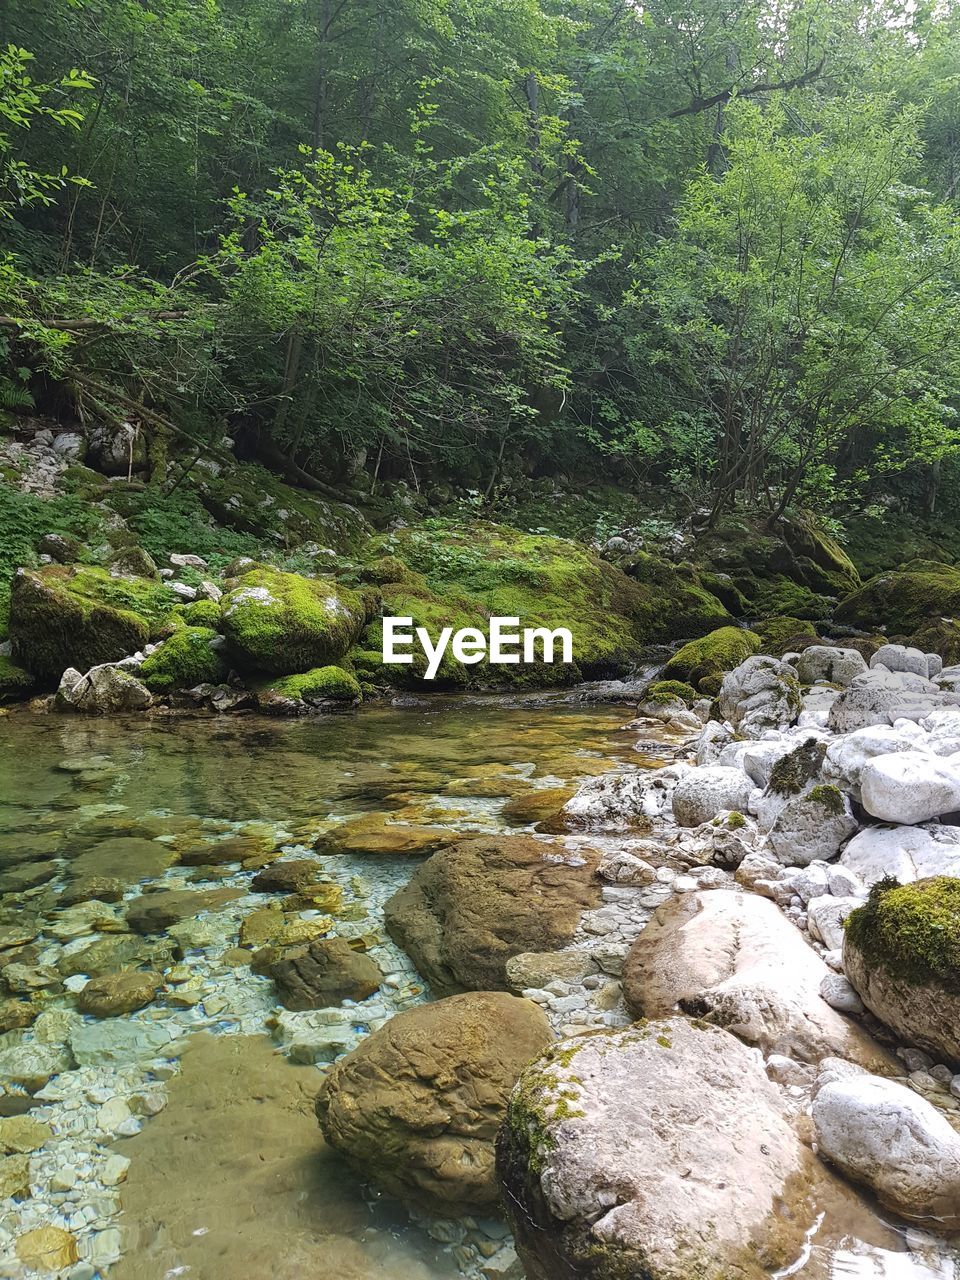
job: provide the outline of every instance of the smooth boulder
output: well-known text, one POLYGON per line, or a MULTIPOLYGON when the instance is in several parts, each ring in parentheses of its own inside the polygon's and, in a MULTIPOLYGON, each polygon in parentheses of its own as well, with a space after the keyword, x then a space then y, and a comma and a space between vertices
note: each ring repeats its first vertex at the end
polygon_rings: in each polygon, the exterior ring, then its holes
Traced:
POLYGON ((344 938, 315 939, 305 946, 284 950, 278 959, 270 964, 267 971, 276 984, 281 1003, 289 1010, 317 1009, 338 1005, 345 1000, 362 1001, 378 990, 382 977, 379 967, 370 957, 352 947, 344 938))
POLYGON ((133 674, 116 665, 107 664, 94 667, 84 675, 71 668, 64 672, 57 693, 56 704, 59 709, 95 715, 142 711, 151 706, 153 699, 151 693, 133 674))
POLYGON ((324 1137, 353 1167, 387 1191, 430 1212, 453 1216, 475 1209, 493 1210, 497 1199, 494 1145, 511 1090, 523 1067, 554 1039, 544 1014, 534 1003, 505 993, 464 993, 398 1013, 331 1068, 317 1097, 316 1111, 324 1137))
POLYGON ((742 769, 715 765, 693 769, 681 779, 673 791, 671 803, 674 818, 680 826, 694 827, 711 820, 721 811, 744 811, 755 787, 742 769))
POLYGON ((813 1063, 825 1056, 844 1057, 875 1068, 889 1061, 881 1049, 855 1025, 826 1004, 819 992, 829 968, 772 901, 755 894, 721 889, 685 894, 662 905, 634 943, 623 966, 623 991, 628 1010, 636 1017, 666 1017, 678 1007, 689 1015, 717 1023, 765 1053, 780 1053, 813 1063))
POLYGON ((812 1116, 819 1153, 852 1179, 869 1187, 883 1204, 905 1218, 927 1222, 940 1231, 960 1228, 960 1135, 936 1107, 902 1084, 863 1073, 853 1073, 838 1079, 829 1079, 819 1087, 813 1103, 812 1116))
POLYGON ((820 785, 789 800, 779 812, 768 834, 768 843, 774 855, 782 865, 804 867, 815 861, 829 861, 837 857, 841 847, 858 829, 848 798, 834 786, 820 785))
POLYGON ((812 645, 803 650, 797 662, 797 674, 802 684, 825 683, 846 686, 850 685, 854 678, 867 670, 867 663, 859 652, 854 649, 817 645, 812 645))
POLYGON ((497 1166, 508 1216, 527 1280, 589 1276, 591 1280, 690 1280, 762 1280, 797 1257, 814 1212, 807 1200, 813 1161, 784 1118, 776 1086, 767 1079, 758 1056, 725 1031, 675 1018, 561 1041, 524 1071, 513 1093, 498 1143, 497 1166))
POLYGON ((529 951, 554 951, 567 945, 572 939, 583 911, 600 903, 600 884, 596 873, 597 855, 591 851, 572 852, 561 843, 521 836, 487 836, 459 842, 433 855, 415 871, 409 882, 385 903, 385 924, 393 940, 406 951, 436 992, 446 994, 461 990, 507 990, 506 963, 512 956, 529 951))
POLYGON ((944 759, 921 750, 908 750, 874 757, 865 764, 861 772, 860 786, 863 806, 870 815, 883 821, 910 824, 924 822, 960 809, 960 766, 951 758, 944 759))
POLYGON ((724 677, 718 697, 720 714, 745 738, 761 738, 766 731, 783 729, 795 723, 801 708, 800 689, 796 674, 789 665, 767 656, 753 655, 724 677))
POLYGON ((868 888, 883 879, 890 878, 906 883, 933 876, 960 876, 960 828, 937 823, 919 825, 866 827, 851 839, 842 852, 840 859, 841 866, 856 874, 868 888))
POLYGON ((942 876, 901 885, 886 880, 872 887, 868 900, 849 916, 843 941, 843 964, 845 973, 867 1008, 906 1042, 960 1067, 960 879, 942 876))

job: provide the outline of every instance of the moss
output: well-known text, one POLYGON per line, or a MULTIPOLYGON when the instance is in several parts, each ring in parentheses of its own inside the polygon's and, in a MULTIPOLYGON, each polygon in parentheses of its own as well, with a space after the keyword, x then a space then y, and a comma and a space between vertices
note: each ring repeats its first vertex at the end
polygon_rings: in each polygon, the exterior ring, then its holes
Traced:
POLYGON ((410 571, 396 555, 385 555, 362 567, 359 573, 359 578, 363 582, 379 585, 390 583, 401 583, 409 580, 411 576, 410 571))
POLYGON ((181 607, 180 614, 186 624, 192 627, 206 627, 216 631, 220 628, 221 612, 219 603, 208 599, 198 599, 181 607))
POLYGON ((727 625, 699 639, 689 642, 674 654, 664 669, 664 677, 668 680, 688 680, 699 688, 699 681, 706 676, 712 676, 732 670, 758 650, 760 646, 760 639, 755 633, 727 625))
POLYGON ((819 771, 826 753, 826 744, 811 737, 775 763, 771 771, 769 782, 770 790, 781 795, 796 795, 801 793, 806 785, 819 771))
POLYGON ((698 696, 697 692, 690 684, 677 680, 661 680, 650 685, 645 696, 649 699, 656 701, 663 699, 679 698, 688 704, 695 702, 698 696))
POLYGON ((848 940, 861 954, 868 967, 881 968, 893 977, 914 985, 938 985, 952 993, 960 993, 960 878, 939 876, 900 886, 896 880, 886 879, 873 886, 866 903, 850 915, 845 926, 848 940))
POLYGON ((735 830, 742 829, 746 824, 746 819, 743 814, 738 811, 730 811, 727 816, 725 824, 729 830, 735 830))
POLYGON ((833 601, 821 594, 815 592, 805 585, 794 581, 784 575, 777 575, 762 584, 752 602, 758 613, 769 615, 792 616, 805 620, 819 620, 829 616, 833 608, 833 601))
POLYGON ((324 701, 355 702, 362 697, 361 685, 353 673, 339 666, 328 665, 300 674, 288 676, 272 684, 270 688, 283 696, 306 702, 324 701))
POLYGON ((703 570, 699 575, 699 580, 702 586, 719 600, 732 615, 739 618, 745 616, 749 611, 749 603, 742 591, 738 588, 731 575, 724 573, 713 573, 703 570))
POLYGON ((701 695, 715 699, 719 693, 723 682, 723 675, 719 673, 702 676, 698 679, 698 690, 701 695))
POLYGON ((242 669, 274 675, 293 674, 328 664, 343 656, 358 637, 368 614, 361 596, 329 579, 311 579, 270 569, 256 569, 243 575, 222 603, 222 630, 228 641, 231 658, 242 669))
POLYGON ((217 633, 209 628, 187 626, 179 630, 147 657, 140 669, 139 677, 153 693, 166 693, 173 689, 191 688, 202 683, 220 683, 226 678, 227 672, 224 664, 217 652, 210 648, 210 641, 216 638, 217 633))
POLYGON ((574 1118, 583 1114, 572 1105, 577 1099, 576 1078, 568 1075, 560 1078, 558 1071, 567 1071, 576 1055, 584 1045, 567 1042, 547 1049, 544 1054, 522 1072, 510 1097, 505 1123, 515 1144, 523 1154, 522 1164, 528 1177, 538 1178, 545 1166, 550 1153, 557 1145, 549 1129, 550 1125, 559 1120, 574 1118))
POLYGON ((960 570, 945 564, 920 560, 911 562, 900 572, 881 574, 869 580, 865 585, 842 600, 835 613, 837 621, 870 630, 885 628, 894 634, 908 635, 936 623, 942 618, 960 615, 960 570))
POLYGON ((106 571, 93 567, 49 565, 35 571, 22 570, 15 578, 11 598, 10 634, 15 658, 42 681, 56 681, 65 669, 72 666, 82 671, 101 663, 115 661, 142 648, 153 636, 158 635, 175 597, 162 583, 134 577, 111 577, 106 571))
POLYGON ((845 813, 843 795, 835 785, 816 785, 809 793, 809 800, 823 807, 827 813, 833 816, 839 816, 845 813))
POLYGON ((950 618, 939 618, 912 635, 908 640, 908 644, 919 649, 925 653, 934 653, 941 656, 946 667, 960 663, 960 624, 950 618))
POLYGON ((152 556, 142 548, 134 545, 119 548, 109 557, 108 566, 115 573, 156 579, 158 575, 157 566, 152 556))
POLYGON ((27 696, 34 686, 34 679, 32 675, 5 656, 0 655, 0 703, 19 699, 27 696))
MULTIPOLYGON (((404 583, 384 585, 384 609, 391 614, 412 616, 435 637, 441 626, 485 628, 490 615, 519 617, 521 627, 567 627, 572 634, 574 664, 586 675, 626 674, 641 658, 644 645, 677 634, 697 634, 727 616, 722 604, 690 578, 650 557, 633 557, 629 576, 582 545, 552 536, 525 533, 505 526, 479 523, 463 524, 435 520, 373 540, 371 550, 400 559, 412 572, 404 583)), ((443 668, 444 677, 453 684, 478 683, 494 678, 511 683, 556 683, 575 674, 535 663, 532 667, 464 668, 458 663, 443 668)), ((372 629, 365 647, 376 648, 380 638, 372 629)))
POLYGON ((815 628, 810 621, 790 616, 768 618, 754 625, 753 629, 760 638, 762 652, 778 657, 794 648, 794 642, 800 642, 807 637, 815 639, 817 634, 815 628))

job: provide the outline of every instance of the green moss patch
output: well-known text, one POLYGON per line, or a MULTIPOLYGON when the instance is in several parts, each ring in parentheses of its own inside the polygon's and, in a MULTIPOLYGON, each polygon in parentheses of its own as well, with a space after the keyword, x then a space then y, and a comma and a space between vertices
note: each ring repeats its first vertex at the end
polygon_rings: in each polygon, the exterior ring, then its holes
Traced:
POLYGON ((869 630, 886 627, 892 634, 909 635, 936 624, 941 618, 960 615, 960 570, 948 565, 924 560, 909 562, 902 571, 882 574, 871 579, 860 589, 842 600, 835 613, 836 620, 869 630))
POLYGON ((198 599, 180 607, 180 615, 186 624, 193 627, 205 627, 215 630, 219 630, 221 617, 221 611, 219 603, 208 599, 198 599))
MULTIPOLYGON (((698 634, 728 615, 718 600, 690 578, 648 556, 632 558, 629 575, 582 545, 558 537, 523 532, 501 525, 430 520, 419 526, 376 538, 370 549, 403 563, 409 571, 403 582, 383 584, 384 613, 411 617, 435 639, 443 626, 485 629, 489 616, 519 617, 521 627, 568 628, 573 638, 573 669, 539 664, 466 668, 450 659, 441 668, 441 679, 452 687, 495 681, 506 683, 559 683, 582 674, 593 676, 625 673, 640 659, 644 645, 680 634, 698 634)), ((380 627, 371 627, 364 648, 381 647, 380 627)), ((417 679, 417 669, 407 668, 404 679, 417 679)))
POLYGON ((664 669, 664 677, 668 680, 685 681, 699 688, 699 682, 705 677, 731 671, 760 649, 760 639, 755 633, 730 626, 720 628, 697 640, 689 642, 674 654, 664 669))
POLYGON ((752 629, 760 637, 761 651, 779 658, 794 647, 794 642, 801 642, 805 639, 815 640, 817 636, 816 629, 810 621, 790 616, 771 617, 755 624, 752 629))
POLYGON ((148 579, 110 576, 105 570, 94 567, 49 565, 35 571, 23 570, 15 576, 11 597, 10 630, 14 658, 42 681, 54 683, 68 666, 84 672, 97 664, 116 661, 142 648, 153 637, 158 635, 176 597, 162 584, 148 579))
POLYGON ((677 680, 661 680, 650 685, 646 692, 646 697, 655 700, 675 698, 679 698, 688 704, 693 702, 698 698, 698 693, 690 684, 677 680))
POLYGON ((361 687, 353 673, 339 666, 328 665, 300 674, 285 677, 269 687, 283 696, 306 702, 330 701, 351 703, 361 698, 361 687))
POLYGON ((31 674, 5 656, 0 656, 0 702, 13 701, 26 697, 34 687, 35 681, 31 674))
POLYGON ((893 977, 914 985, 938 985, 952 993, 960 993, 960 879, 942 876, 903 885, 889 878, 873 886, 866 904, 853 912, 846 922, 847 940, 859 951, 868 967, 882 968, 893 977))
POLYGON ((367 606, 361 595, 329 579, 312 579, 264 568, 245 573, 221 603, 222 629, 228 641, 231 660, 244 670, 274 675, 294 674, 329 664, 342 657, 358 638, 367 618, 367 606))
POLYGON ((140 669, 139 677, 153 693, 164 693, 176 689, 187 689, 202 683, 220 683, 228 675, 225 666, 218 654, 210 646, 210 641, 216 638, 217 633, 209 628, 186 626, 176 632, 146 658, 140 669))

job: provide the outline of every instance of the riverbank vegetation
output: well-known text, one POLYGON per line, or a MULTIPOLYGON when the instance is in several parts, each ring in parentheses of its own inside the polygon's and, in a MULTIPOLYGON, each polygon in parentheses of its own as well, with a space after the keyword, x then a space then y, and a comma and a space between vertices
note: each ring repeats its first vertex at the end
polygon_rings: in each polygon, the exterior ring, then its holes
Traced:
POLYGON ((420 0, 221 0, 217 3, 9 0, 0 68, 0 401, 6 411, 109 424, 129 435, 130 470, 169 498, 187 468, 222 455, 225 433, 241 455, 327 496, 371 496, 401 480, 415 491, 456 482, 491 500, 546 474, 623 489, 668 485, 681 507, 704 509, 713 525, 739 507, 776 517, 796 505, 841 518, 852 509, 950 515, 956 485, 960 239, 956 228, 958 15, 940 5, 797 0, 785 6, 665 3, 420 0))

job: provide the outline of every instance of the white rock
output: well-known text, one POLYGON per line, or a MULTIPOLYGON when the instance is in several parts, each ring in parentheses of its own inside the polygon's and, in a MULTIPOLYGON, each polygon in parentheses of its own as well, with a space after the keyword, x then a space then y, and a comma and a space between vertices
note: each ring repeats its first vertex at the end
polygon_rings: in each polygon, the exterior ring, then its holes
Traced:
POLYGON ((864 1074, 856 1074, 821 1085, 813 1102, 812 1116, 820 1154, 838 1166, 847 1176, 870 1187, 884 1204, 907 1218, 935 1220, 942 1231, 960 1227, 960 1136, 941 1112, 909 1088, 890 1080, 864 1074))
POLYGON ((800 655, 797 665, 797 674, 803 684, 825 683, 846 686, 850 684, 854 678, 867 670, 867 664, 860 653, 854 649, 815 645, 807 648, 800 655))
POLYGON ((846 734, 828 743, 822 775, 826 781, 833 782, 859 802, 862 770, 868 761, 878 756, 912 749, 924 742, 926 736, 920 726, 911 721, 898 721, 896 725, 870 725, 846 734))
POLYGON ((732 732, 729 726, 720 723, 714 720, 710 720, 706 723, 696 743, 696 759, 698 765, 703 766, 719 763, 720 756, 724 748, 732 740, 732 732))
POLYGON ((809 933, 829 950, 842 948, 844 935, 843 923, 852 911, 863 905, 860 898, 841 898, 830 895, 825 895, 819 898, 812 899, 807 905, 807 920, 809 933))
POLYGON ((884 667, 890 672, 907 672, 926 677, 930 675, 928 657, 920 649, 894 644, 884 644, 871 656, 870 668, 884 667))
POLYGON ((931 823, 917 826, 881 826, 865 828, 848 843, 841 856, 840 865, 856 874, 868 889, 879 880, 890 877, 905 883, 937 875, 960 876, 960 831, 957 827, 931 823))
POLYGON ((947 758, 938 757, 924 751, 914 749, 874 757, 863 766, 860 782, 862 803, 869 814, 884 821, 908 824, 920 823, 960 809, 960 769, 947 758))
POLYGON ((598 828, 623 829, 642 821, 660 817, 670 811, 672 794, 679 781, 691 771, 691 766, 680 763, 660 769, 608 774, 586 780, 564 807, 563 812, 567 817, 584 826, 598 828))
POLYGON ((672 814, 680 826, 695 827, 714 818, 721 811, 743 811, 747 806, 754 788, 750 780, 742 770, 715 765, 690 770, 677 784, 672 793, 672 814))
POLYGON ((208 567, 207 561, 198 555, 188 554, 178 554, 176 553, 169 556, 170 565, 180 568, 187 567, 202 570, 208 567))
POLYGON ((840 973, 832 973, 823 978, 820 989, 820 993, 824 1000, 833 1008, 843 1013, 854 1016, 859 1016, 865 1013, 865 1008, 857 992, 844 974, 840 973))
POLYGON ((57 695, 57 706, 62 709, 91 714, 111 714, 119 712, 144 710, 152 704, 152 696, 143 684, 116 664, 104 664, 93 668, 81 677, 72 667, 63 673, 57 695))
POLYGON ((829 861, 837 857, 844 842, 857 831, 857 824, 846 796, 836 788, 821 786, 788 800, 775 819, 768 835, 770 849, 782 864, 804 866, 816 860, 829 861))
POLYGON ((782 729, 794 723, 800 710, 799 682, 793 669, 774 658, 755 654, 725 676, 718 699, 721 714, 743 737, 758 738, 768 731, 782 729))
POLYGON ((197 590, 197 594, 198 598, 207 599, 215 602, 219 602, 223 595, 222 589, 215 583, 209 580, 202 580, 197 590))
POLYGON ((174 592, 180 599, 186 602, 191 602, 197 599, 198 594, 197 589, 185 583, 175 581, 170 583, 170 590, 174 592))

